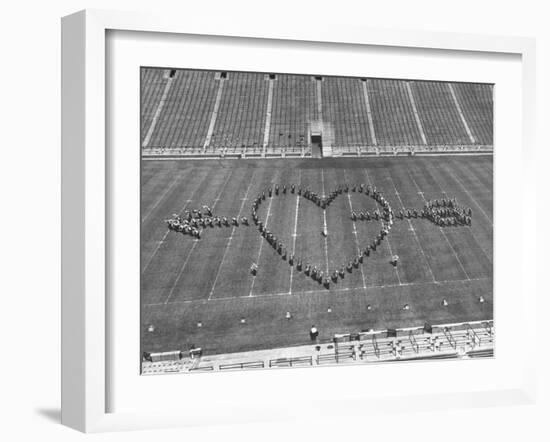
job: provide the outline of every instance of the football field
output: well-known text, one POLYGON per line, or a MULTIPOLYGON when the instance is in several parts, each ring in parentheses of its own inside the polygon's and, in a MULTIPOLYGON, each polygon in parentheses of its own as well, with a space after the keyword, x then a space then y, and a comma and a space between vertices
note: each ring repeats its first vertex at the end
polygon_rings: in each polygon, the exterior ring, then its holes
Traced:
MULTIPOLYGON (((330 340, 334 334, 379 329, 493 319, 493 156, 481 156, 385 157, 360 158, 224 160, 143 160, 141 184, 141 350, 149 352, 187 350, 193 345, 202 348, 205 354, 227 353, 307 344, 312 323, 318 327, 321 340, 330 340), (458 204, 472 209, 472 226, 440 227, 423 218, 396 219, 389 234, 363 262, 328 289, 282 258, 261 235, 251 218, 253 200, 268 188, 277 185, 289 189, 292 184, 323 196, 343 185, 369 184, 381 192, 395 213, 404 208, 420 210, 428 200, 456 197, 458 204), (186 210, 200 209, 208 205, 215 215, 250 219, 250 225, 204 228, 200 240, 167 229, 165 220, 186 210), (251 263, 258 264, 257 276, 251 275, 251 263), (396 268, 390 262, 392 255, 399 255, 396 268)), ((375 239, 381 228, 380 221, 352 221, 350 213, 376 210, 376 202, 363 193, 350 191, 338 195, 326 210, 291 191, 264 199, 258 209, 258 217, 295 256, 329 274, 347 264, 375 239)))

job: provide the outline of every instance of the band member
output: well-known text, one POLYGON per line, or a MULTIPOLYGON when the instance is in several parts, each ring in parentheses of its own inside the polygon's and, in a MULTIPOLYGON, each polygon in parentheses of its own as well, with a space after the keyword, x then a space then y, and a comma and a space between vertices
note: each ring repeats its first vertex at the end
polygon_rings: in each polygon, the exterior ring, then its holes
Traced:
POLYGON ((237 226, 239 225, 238 222, 237 218, 233 217, 232 220, 233 225, 237 226))
POLYGON ((391 262, 394 267, 397 267, 397 264, 399 259, 398 255, 393 255, 391 259, 391 262))
POLYGON ((286 196, 287 190, 286 185, 284 185, 283 188, 283 194, 285 194, 286 196))
POLYGON ((269 196, 271 199, 272 195, 272 188, 269 188, 268 191, 269 196))
POLYGON ((352 220, 355 221, 357 220, 357 214, 354 212, 352 212, 351 217, 352 220))
POLYGON ((341 267, 340 271, 339 269, 339 275, 341 279, 344 279, 345 275, 345 271, 344 267, 341 267))
POLYGON ((247 217, 242 217, 241 220, 242 223, 247 226, 249 225, 249 221, 248 221, 247 217))
POLYGON ((253 262, 251 265, 250 270, 250 271, 252 274, 252 275, 256 276, 258 269, 258 268, 257 264, 253 262))
POLYGON ((279 195, 279 187, 277 184, 275 187, 275 195, 279 195))
POLYGON ((291 193, 294 194, 295 192, 295 186, 293 183, 291 186, 291 193))

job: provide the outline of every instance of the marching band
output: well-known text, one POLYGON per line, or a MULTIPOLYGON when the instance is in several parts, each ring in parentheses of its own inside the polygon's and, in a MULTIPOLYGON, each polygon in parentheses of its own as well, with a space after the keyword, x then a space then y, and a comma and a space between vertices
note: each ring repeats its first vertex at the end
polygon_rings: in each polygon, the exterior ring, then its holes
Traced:
MULTIPOLYGON (((339 186, 326 196, 321 196, 308 188, 293 184, 289 186, 289 192, 309 200, 324 210, 341 194, 352 192, 362 193, 371 198, 380 206, 371 213, 369 211, 351 212, 352 222, 374 220, 380 222, 381 228, 373 241, 361 252, 339 268, 325 275, 322 270, 306 262, 305 267, 301 258, 287 251, 285 246, 266 226, 258 216, 259 207, 266 198, 287 194, 287 185, 266 188, 253 200, 251 214, 252 221, 262 235, 279 256, 291 266, 329 289, 331 282, 337 283, 339 279, 344 279, 346 271, 350 273, 364 262, 364 258, 370 256, 371 251, 375 252, 390 231, 394 221, 394 213, 388 202, 376 188, 359 182, 350 187, 348 184, 339 186)), ((404 208, 400 209, 395 217, 399 219, 424 218, 441 227, 458 226, 471 226, 472 209, 457 204, 456 198, 444 198, 427 201, 421 210, 404 208)), ((205 205, 200 209, 186 210, 183 216, 176 214, 166 221, 169 230, 192 236, 199 240, 205 228, 249 226, 248 217, 233 217, 229 219, 225 216, 216 216, 210 207, 205 205)), ((252 263, 250 269, 253 276, 257 275, 258 263, 252 263)), ((396 268, 399 257, 394 254, 389 262, 396 268)), ((328 233, 325 227, 321 233, 326 237, 328 233)))

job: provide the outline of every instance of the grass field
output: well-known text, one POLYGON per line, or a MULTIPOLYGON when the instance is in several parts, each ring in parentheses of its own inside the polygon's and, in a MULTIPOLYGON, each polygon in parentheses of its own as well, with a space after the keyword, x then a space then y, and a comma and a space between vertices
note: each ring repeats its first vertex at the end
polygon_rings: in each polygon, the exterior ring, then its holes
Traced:
MULTIPOLYGON (((436 324, 493 318, 493 156, 439 156, 353 159, 142 161, 141 235, 141 347, 144 352, 186 350, 192 345, 203 348, 205 354, 224 353, 306 344, 312 323, 319 328, 321 340, 330 339, 333 334, 418 325, 428 322, 436 324), (253 226, 207 228, 200 240, 168 230, 164 221, 174 213, 209 205, 217 215, 251 217, 252 200, 267 186, 295 183, 324 195, 340 184, 370 183, 381 191, 395 212, 404 207, 420 209, 426 200, 455 196, 460 204, 473 208, 472 226, 440 228, 425 219, 396 220, 389 235, 364 263, 328 290, 284 261, 253 226), (399 265, 395 268, 389 263, 391 254, 400 255, 399 265), (252 261, 260 266, 256 278, 249 272, 252 261), (284 319, 287 311, 292 313, 292 320, 284 319), (153 332, 146 331, 150 323, 156 327, 153 332)), ((325 271, 339 268, 374 239, 381 227, 378 221, 351 221, 350 211, 374 210, 375 202, 360 192, 339 195, 325 212, 311 202, 290 193, 265 200, 257 213, 289 250, 325 271), (321 233, 326 222, 328 234, 326 239, 321 233)))

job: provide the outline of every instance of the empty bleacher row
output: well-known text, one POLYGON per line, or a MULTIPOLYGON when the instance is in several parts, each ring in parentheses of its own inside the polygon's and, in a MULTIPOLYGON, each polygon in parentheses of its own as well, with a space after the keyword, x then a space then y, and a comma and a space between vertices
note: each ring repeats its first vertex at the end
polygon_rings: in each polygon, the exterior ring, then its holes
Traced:
POLYGON ((286 155, 307 156, 311 154, 315 134, 323 147, 323 152, 335 155, 356 155, 483 150, 493 150, 493 85, 479 84, 296 75, 141 68, 141 141, 144 155, 239 156, 273 156, 286 155))
POLYGON ((141 69, 141 139, 143 140, 150 127, 155 113, 158 107, 166 85, 167 79, 165 70, 157 69, 141 69))

